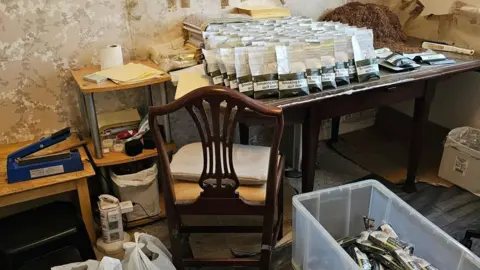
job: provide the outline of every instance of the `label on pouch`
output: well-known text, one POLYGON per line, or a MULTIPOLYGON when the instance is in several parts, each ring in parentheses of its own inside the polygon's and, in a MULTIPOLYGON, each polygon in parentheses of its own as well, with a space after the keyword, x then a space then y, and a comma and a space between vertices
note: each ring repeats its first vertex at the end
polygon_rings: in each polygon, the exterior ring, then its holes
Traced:
POLYGON ((248 82, 244 83, 239 83, 238 85, 239 91, 243 93, 244 92, 253 91, 253 82, 248 82))
POLYGON ((269 80, 271 81, 254 82, 254 86, 253 87, 255 91, 262 91, 274 89, 278 89, 278 81, 276 80, 269 80))
POLYGON ((349 77, 349 72, 347 68, 340 68, 342 69, 337 69, 335 70, 336 76, 337 77, 349 77))
POLYGON ((349 70, 349 74, 356 74, 357 73, 356 68, 355 66, 351 65, 350 65, 348 69, 349 70))
POLYGON ((358 75, 362 75, 370 73, 377 73, 379 72, 379 68, 378 64, 370 64, 372 65, 362 66, 357 66, 357 71, 358 75))
POLYGON ((30 176, 31 178, 35 178, 47 176, 57 174, 64 173, 64 166, 62 165, 56 165, 58 166, 54 166, 43 168, 30 170, 30 176))
POLYGON ((220 74, 219 76, 216 76, 211 79, 213 79, 213 83, 216 85, 218 84, 222 84, 223 82, 223 78, 220 74))
POLYGON ((307 80, 305 79, 301 79, 299 80, 281 81, 279 81, 279 90, 288 90, 293 89, 304 88, 308 87, 307 80))
POLYGON ((307 78, 308 84, 312 85, 313 84, 317 84, 317 85, 321 84, 321 76, 317 75, 313 75, 311 76, 307 76, 307 78))
POLYGON ((430 55, 425 55, 421 56, 421 59, 424 61, 429 61, 444 60, 446 59, 445 55, 441 54, 434 54, 430 55))
POLYGON ((229 80, 230 86, 230 88, 235 89, 239 88, 238 87, 238 84, 236 80, 231 80, 230 82, 229 80))
POLYGON ((390 57, 387 57, 386 60, 391 63, 394 64, 395 64, 396 61, 402 59, 406 58, 406 57, 402 55, 395 54, 390 57))
POLYGON ((321 80, 324 82, 331 82, 335 81, 335 75, 336 77, 335 73, 323 73, 321 76, 321 80))

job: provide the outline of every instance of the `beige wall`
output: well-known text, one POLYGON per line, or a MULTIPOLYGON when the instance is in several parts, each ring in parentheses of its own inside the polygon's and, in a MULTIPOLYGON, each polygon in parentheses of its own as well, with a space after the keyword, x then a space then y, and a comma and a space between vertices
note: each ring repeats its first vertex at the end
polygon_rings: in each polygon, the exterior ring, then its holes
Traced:
MULTIPOLYGON (((77 89, 69 73, 68 69, 98 62, 98 49, 108 44, 119 43, 124 47, 124 55, 126 59, 146 57, 146 47, 153 43, 165 41, 181 34, 181 23, 184 17, 195 12, 214 12, 230 10, 221 8, 220 0, 190 0, 190 8, 180 8, 180 1, 170 0, 61 0, 52 1, 41 0, 37 1, 0 1, 0 143, 8 143, 32 139, 48 134, 65 126, 81 128, 83 123, 77 105, 77 89)), ((134 106, 143 103, 143 96, 137 91, 125 91, 120 93, 96 95, 96 101, 99 111, 111 111, 134 106)), ((286 4, 294 14, 319 18, 328 8, 334 8, 349 1, 347 0, 287 0, 286 4)), ((455 99, 467 102, 471 100, 471 94, 477 94, 475 75, 469 75, 467 84, 454 94, 447 90, 440 90, 434 108, 442 106, 449 100, 455 99)), ((440 26, 439 21, 420 19, 408 26, 408 32, 414 35, 435 38, 440 26)), ((457 116, 450 116, 453 120, 441 120, 448 113, 432 112, 432 116, 440 122, 446 121, 445 126, 455 126, 455 118, 470 118, 478 113, 473 109, 467 109, 463 106, 452 110, 462 112, 457 116)), ((456 31, 455 38, 468 45, 463 31, 456 31)), ((395 7, 400 0, 375 0, 395 7)), ((279 4, 279 0, 251 1, 255 3, 263 2, 279 4)), ((230 0, 230 6, 238 5, 242 0, 230 0)), ((406 111, 405 105, 397 108, 406 111)))
MULTIPOLYGON (((166 41, 181 34, 181 22, 185 16, 194 12, 206 11, 213 12, 222 10, 219 0, 191 0, 191 8, 182 8, 178 5, 168 7, 168 3, 177 3, 174 0, 79 0, 39 0, 35 1, 0 1, 0 143, 9 143, 37 138, 66 126, 81 127, 83 123, 77 105, 77 90, 69 72, 69 68, 78 67, 97 62, 99 49, 109 44, 116 43, 123 45, 125 59, 146 57, 145 48, 152 43, 166 41)), ((132 107, 143 102, 142 96, 135 91, 126 91, 115 94, 102 94, 96 96, 99 111, 111 111, 126 107, 132 107)), ((230 0, 231 5, 239 4, 241 0, 230 0)), ((265 2, 279 2, 273 0, 265 2)))
MULTIPOLYGON (((462 126, 470 126, 480 128, 480 73, 476 72, 471 72, 464 74, 454 76, 439 82, 429 118, 433 122, 450 129, 462 126)), ((480 12, 466 12, 457 8, 451 15, 441 16, 434 16, 427 18, 420 18, 408 26, 407 30, 410 35, 421 37, 431 40, 440 40, 455 44, 461 47, 476 49, 478 55, 480 51, 480 38, 477 33, 480 33, 480 12)), ((413 102, 406 102, 392 106, 396 109, 411 116, 413 112, 413 102)), ((474 4, 475 0, 470 0, 466 3, 474 4)), ((435 10, 449 10, 444 8, 436 8, 435 10)), ((476 8, 480 8, 480 4, 476 4, 476 8)), ((445 1, 450 5, 452 1, 445 1)))

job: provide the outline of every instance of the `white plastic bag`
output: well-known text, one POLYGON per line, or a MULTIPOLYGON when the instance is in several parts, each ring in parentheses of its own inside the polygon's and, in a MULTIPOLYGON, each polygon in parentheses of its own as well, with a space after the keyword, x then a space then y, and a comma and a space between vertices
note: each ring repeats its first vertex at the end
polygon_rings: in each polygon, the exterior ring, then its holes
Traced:
POLYGON ((53 270, 88 270, 122 270, 122 266, 121 262, 117 259, 105 256, 103 258, 101 262, 99 262, 95 260, 88 260, 84 262, 76 263, 72 263, 60 266, 57 266, 50 269, 53 270))
POLYGON ((97 270, 99 263, 98 261, 94 260, 88 260, 84 262, 72 263, 60 266, 52 267, 51 270, 67 270, 78 269, 93 270, 97 270))
POLYGON ((111 169, 110 171, 111 179, 119 188, 129 187, 146 186, 151 184, 157 177, 157 166, 155 162, 151 167, 133 174, 119 175, 115 174, 111 169))
POLYGON ((98 266, 97 270, 122 270, 122 265, 120 261, 120 260, 113 258, 104 256, 103 258, 98 266))
POLYGON ((159 239, 150 235, 136 232, 134 235, 135 237, 135 243, 131 242, 126 243, 123 245, 125 252, 124 260, 122 262, 123 270, 176 270, 171 261, 171 254, 159 239))

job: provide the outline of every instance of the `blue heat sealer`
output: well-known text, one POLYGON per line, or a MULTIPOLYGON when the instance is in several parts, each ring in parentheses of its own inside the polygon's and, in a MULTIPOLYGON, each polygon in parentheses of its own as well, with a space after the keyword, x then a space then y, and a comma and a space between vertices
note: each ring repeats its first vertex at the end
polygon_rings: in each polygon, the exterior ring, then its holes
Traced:
POLYGON ((38 142, 31 144, 10 154, 7 159, 7 171, 8 183, 13 183, 30 180, 53 175, 75 172, 83 170, 84 168, 78 149, 71 149, 69 152, 42 156, 29 158, 28 156, 34 153, 58 143, 65 140, 71 135, 70 128, 66 128, 54 133, 48 137, 40 139, 38 142))

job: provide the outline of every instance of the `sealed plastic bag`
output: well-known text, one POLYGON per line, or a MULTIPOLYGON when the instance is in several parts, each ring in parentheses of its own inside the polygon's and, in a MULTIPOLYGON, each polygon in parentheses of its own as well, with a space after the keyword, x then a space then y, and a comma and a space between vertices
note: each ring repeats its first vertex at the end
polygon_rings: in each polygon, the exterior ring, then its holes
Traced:
POLYGON ((271 46, 272 47, 248 47, 248 60, 253 80, 253 84, 254 98, 257 99, 279 97, 278 74, 277 63, 275 47, 271 46))
POLYGON ((304 50, 303 46, 276 46, 276 52, 279 81, 279 94, 280 98, 295 96, 309 95, 309 89, 306 74, 306 66, 302 55, 304 50))
POLYGON ((234 55, 235 61, 235 68, 238 85, 239 91, 244 94, 250 97, 254 97, 254 92, 253 83, 248 57, 248 47, 237 47, 234 49, 235 57, 234 55))
POLYGON ((375 79, 380 79, 380 75, 379 66, 377 61, 373 43, 373 33, 371 29, 366 30, 360 30, 356 32, 352 38, 352 43, 354 54, 357 73, 358 78, 359 82, 364 82, 375 79))
POLYGON ((135 243, 131 242, 125 243, 123 246, 125 250, 125 255, 122 264, 124 270, 176 270, 171 261, 172 257, 170 253, 159 239, 150 235, 136 232, 134 235, 135 239, 135 243))

